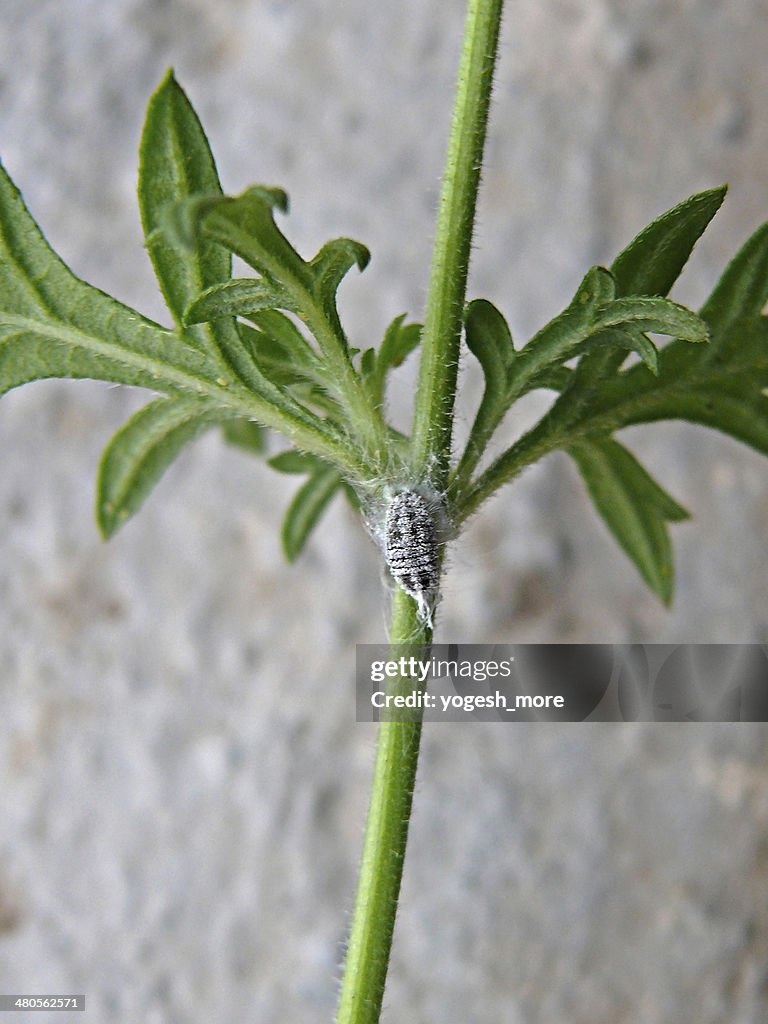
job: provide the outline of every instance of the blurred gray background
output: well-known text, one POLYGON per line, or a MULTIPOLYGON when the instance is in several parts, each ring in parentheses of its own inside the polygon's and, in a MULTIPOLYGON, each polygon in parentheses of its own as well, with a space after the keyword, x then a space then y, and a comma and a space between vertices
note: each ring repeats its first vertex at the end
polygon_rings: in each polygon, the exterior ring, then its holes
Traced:
MULTIPOLYGON (((383 639, 386 617, 376 552, 345 506, 337 504, 299 562, 288 568, 279 550, 279 522, 296 484, 208 436, 181 456, 138 516, 107 546, 100 541, 92 515, 94 479, 100 448, 145 395, 99 384, 50 382, 15 391, 0 402, 0 673, 1 679, 0 992, 87 992, 90 1020, 120 1024, 205 1021, 316 1022, 332 1020, 340 953, 350 912, 373 749, 372 727, 353 722, 353 644, 383 639)), ((432 726, 426 733, 384 1020, 409 1024, 629 1024, 758 1024, 768 1018, 768 761, 765 725, 432 726)), ((422 313, 434 215, 463 21, 461 1, 256 3, 242 0, 0 0, 0 154, 52 243, 79 274, 157 319, 164 316, 142 241, 134 196, 137 146, 146 99, 171 63, 204 121, 229 192, 258 181, 285 185, 294 205, 285 230, 306 255, 335 234, 359 238, 373 249, 371 267, 342 286, 341 306, 354 343, 375 344, 393 315, 422 313)), ((697 305, 737 246, 768 214, 768 8, 763 0, 518 1, 507 10, 470 289, 503 307, 520 342, 564 306, 590 263, 609 260, 645 222, 694 191, 728 180, 732 190, 674 295, 697 305)), ((563 455, 546 459, 483 509, 453 553, 438 633, 443 641, 723 642, 767 639, 768 462, 735 442, 697 427, 663 424, 626 432, 625 439, 696 519, 673 528, 679 588, 671 612, 658 605, 593 512, 575 470, 563 455)), ((466 429, 481 382, 468 364, 461 429, 466 429)), ((509 437, 535 410, 530 406, 505 427, 509 437)), ((401 422, 409 406, 400 398, 392 409, 401 422)))

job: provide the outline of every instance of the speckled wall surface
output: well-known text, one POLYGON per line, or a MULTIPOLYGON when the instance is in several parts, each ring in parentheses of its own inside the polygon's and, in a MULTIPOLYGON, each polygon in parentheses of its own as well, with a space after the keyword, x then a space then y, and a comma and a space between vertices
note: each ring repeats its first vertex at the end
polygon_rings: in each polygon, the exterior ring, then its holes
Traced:
MULTIPOLYGON (((0 672, 1 676, 0 991, 85 991, 98 1022, 325 1021, 332 1019, 340 949, 349 917, 372 754, 372 728, 353 722, 353 644, 383 638, 386 618, 375 551, 341 503, 298 563, 287 568, 279 549, 279 520, 295 485, 209 436, 183 454, 139 515, 107 546, 99 540, 92 513, 94 469, 105 440, 145 396, 99 384, 53 382, 14 392, 0 402, 0 672)), ((765 725, 477 726, 427 730, 385 1017, 394 1023, 759 1024, 768 1017, 768 766, 765 725)), ((171 63, 207 125, 225 187, 233 192, 255 181, 284 184, 293 199, 287 232, 303 253, 342 233, 363 240, 374 252, 370 269, 344 283, 340 302, 354 343, 376 343, 392 315, 422 313, 434 212, 463 18, 462 3, 298 3, 0 0, 0 154, 53 244, 78 273, 154 317, 164 317, 142 244, 134 197, 137 145, 146 99, 171 63)), ((732 190, 674 295, 696 306, 742 240, 768 215, 767 8, 761 1, 523 2, 508 4, 470 288, 503 307, 520 342, 564 306, 590 263, 608 260, 652 217, 697 189, 728 181, 732 190)), ((656 603, 596 517, 572 466, 563 455, 546 459, 483 510, 453 553, 438 635, 445 641, 765 641, 768 615, 768 461, 727 439, 694 427, 662 424, 625 432, 626 440, 696 519, 674 528, 679 590, 671 612, 656 603)), ((461 428, 465 431, 480 380, 469 365, 461 428)), ((535 410, 510 416, 508 436, 535 410)), ((392 404, 401 423, 409 411, 402 397, 392 404)))

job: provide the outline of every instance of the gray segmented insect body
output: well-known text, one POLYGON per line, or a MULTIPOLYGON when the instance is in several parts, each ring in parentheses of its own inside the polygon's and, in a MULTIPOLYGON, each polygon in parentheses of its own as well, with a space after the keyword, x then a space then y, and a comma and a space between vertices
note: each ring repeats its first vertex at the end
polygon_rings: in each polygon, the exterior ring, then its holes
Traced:
POLYGON ((439 562, 437 532, 434 514, 427 499, 414 491, 403 491, 396 495, 389 505, 386 515, 385 533, 387 565, 393 577, 402 588, 418 602, 421 618, 431 623, 431 612, 434 599, 439 583, 439 562))

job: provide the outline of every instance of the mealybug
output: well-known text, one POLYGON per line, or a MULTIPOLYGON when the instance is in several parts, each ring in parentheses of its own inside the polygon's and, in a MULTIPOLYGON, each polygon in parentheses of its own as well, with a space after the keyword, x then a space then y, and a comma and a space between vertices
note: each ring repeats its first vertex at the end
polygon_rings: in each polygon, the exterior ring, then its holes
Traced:
POLYGON ((435 516, 428 500, 418 493, 405 490, 394 496, 387 510, 385 527, 386 561, 390 572, 399 585, 417 601, 420 618, 431 626, 432 609, 439 584, 439 566, 438 543, 435 516))

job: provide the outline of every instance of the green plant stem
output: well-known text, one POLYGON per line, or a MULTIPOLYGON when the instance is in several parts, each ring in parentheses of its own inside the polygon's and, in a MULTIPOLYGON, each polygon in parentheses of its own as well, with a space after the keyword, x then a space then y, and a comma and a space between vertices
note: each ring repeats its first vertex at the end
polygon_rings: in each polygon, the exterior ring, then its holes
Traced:
MULTIPOLYGON (((415 474, 443 490, 448 479, 458 360, 471 243, 503 0, 469 0, 447 159, 443 182, 422 342, 420 374, 415 408, 412 463, 415 474)), ((381 723, 356 901, 340 996, 337 1024, 375 1024, 379 1021, 401 881, 421 735, 421 722, 396 719, 381 723)), ((431 645, 432 630, 418 620, 416 603, 399 588, 394 594, 390 640, 394 644, 431 645)), ((394 681, 394 685, 412 689, 412 680, 394 681)))
MULTIPOLYGON (((357 894, 341 989, 337 1024, 378 1024, 388 966, 405 853, 421 733, 421 722, 396 719, 379 724, 376 760, 361 863, 357 894)), ((399 588, 394 594, 390 640, 393 645, 431 645, 431 630, 418 620, 415 602, 399 588)), ((402 687, 411 692, 414 680, 396 680, 388 692, 396 692, 402 687)), ((397 657, 405 650, 398 647, 397 657)))
POLYGON ((413 468, 418 477, 430 479, 439 490, 444 490, 448 479, 454 407, 462 322, 472 237, 502 10, 504 0, 469 0, 448 152, 442 188, 423 334, 419 382, 414 419, 413 446, 413 468))

